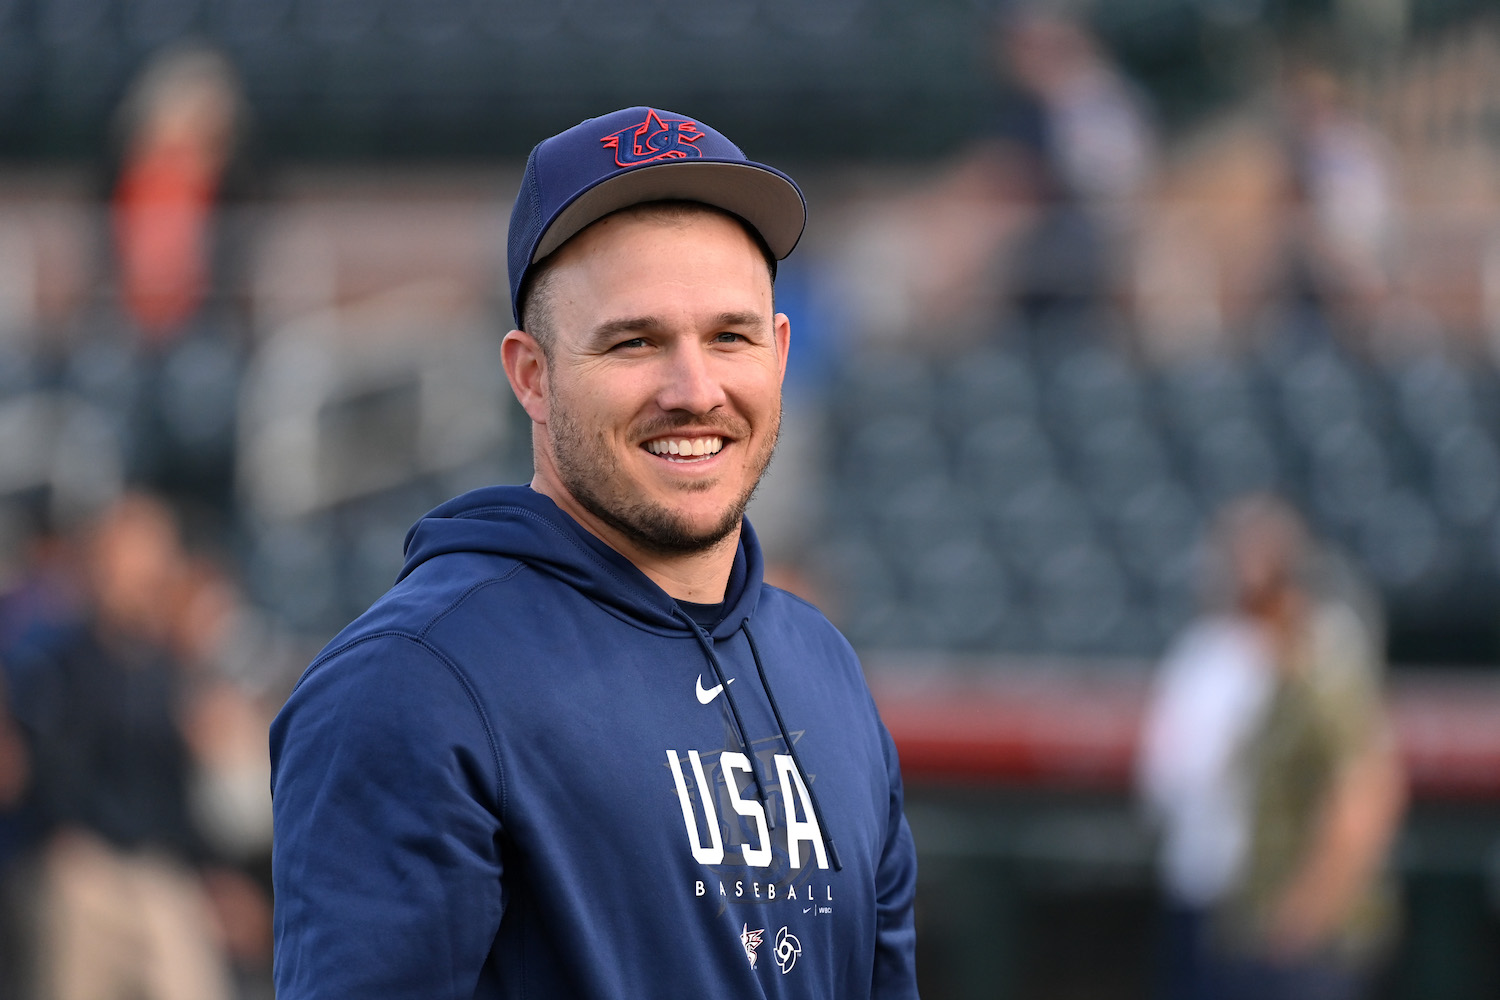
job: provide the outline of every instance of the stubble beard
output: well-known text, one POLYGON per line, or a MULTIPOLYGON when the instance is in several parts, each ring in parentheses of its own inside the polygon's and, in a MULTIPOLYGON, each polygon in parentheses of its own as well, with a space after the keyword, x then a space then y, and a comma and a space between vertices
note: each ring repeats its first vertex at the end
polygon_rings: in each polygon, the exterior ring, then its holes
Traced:
MULTIPOLYGON (((644 551, 667 556, 696 554, 717 545, 739 528, 747 508, 771 460, 779 433, 781 414, 779 406, 765 443, 753 458, 753 473, 744 492, 727 506, 719 520, 705 530, 695 531, 686 518, 664 505, 648 498, 630 498, 618 463, 604 432, 587 430, 554 400, 549 424, 554 466, 563 486, 584 509, 644 551)), ((711 489, 712 482, 689 484, 685 491, 694 492, 711 489)))

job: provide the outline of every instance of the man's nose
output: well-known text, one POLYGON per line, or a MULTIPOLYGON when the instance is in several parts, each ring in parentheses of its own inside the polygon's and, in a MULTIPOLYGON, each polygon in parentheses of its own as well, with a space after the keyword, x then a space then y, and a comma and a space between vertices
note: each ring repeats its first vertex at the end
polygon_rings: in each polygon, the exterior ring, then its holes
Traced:
POLYGON ((664 360, 665 366, 658 395, 658 405, 664 410, 678 410, 704 415, 726 402, 722 384, 709 351, 700 344, 693 343, 674 348, 664 360))

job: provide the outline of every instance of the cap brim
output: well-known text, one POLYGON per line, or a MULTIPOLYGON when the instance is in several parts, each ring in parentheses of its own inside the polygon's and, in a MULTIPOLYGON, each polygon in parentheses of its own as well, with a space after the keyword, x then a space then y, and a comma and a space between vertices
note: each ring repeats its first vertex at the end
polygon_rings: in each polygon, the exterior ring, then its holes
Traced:
POLYGON ((758 231, 777 260, 784 258, 795 248, 806 224, 806 206, 799 189, 790 178, 771 167, 746 161, 683 160, 678 159, 643 166, 614 174, 578 195, 558 212, 538 241, 531 263, 542 259, 593 222, 617 210, 650 201, 681 200, 701 202, 738 215, 758 231))

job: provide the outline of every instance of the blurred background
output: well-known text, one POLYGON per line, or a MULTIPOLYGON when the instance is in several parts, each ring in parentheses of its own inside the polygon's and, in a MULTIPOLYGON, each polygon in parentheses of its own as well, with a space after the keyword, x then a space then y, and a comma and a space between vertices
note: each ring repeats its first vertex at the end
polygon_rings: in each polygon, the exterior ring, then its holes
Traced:
MULTIPOLYGON (((819 603, 858 648, 902 756, 922 867, 919 926, 924 997, 1229 997, 1191 972, 1261 865, 1271 801, 1289 801, 1288 887, 1327 854, 1367 859, 1306 898, 1381 897, 1385 918, 1333 962, 1371 996, 1462 1000, 1500 993, 1500 17, 1486 0, 635 0, 0 0, 0 865, 0 997, 270 997, 268 723, 311 655, 394 580, 405 530, 431 506, 468 487, 530 478, 529 430, 503 379, 505 226, 526 153, 538 139, 613 108, 642 104, 703 118, 804 184, 810 229, 777 283, 794 334, 782 447, 751 511, 777 582, 819 603), (1236 502, 1258 493, 1290 528, 1244 542, 1236 502), (1270 786, 1287 765, 1322 777, 1288 799, 1270 786)), ((1349 911, 1290 920, 1275 960, 1333 956, 1349 911)))

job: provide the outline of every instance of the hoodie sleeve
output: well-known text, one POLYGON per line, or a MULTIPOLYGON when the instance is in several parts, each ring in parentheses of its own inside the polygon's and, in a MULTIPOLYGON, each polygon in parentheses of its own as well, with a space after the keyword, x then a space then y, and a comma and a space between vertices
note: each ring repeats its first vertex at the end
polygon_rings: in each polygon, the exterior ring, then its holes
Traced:
POLYGON ((279 1000, 332 997, 439 1000, 472 997, 503 914, 500 772, 491 735, 463 677, 446 661, 413 638, 390 635, 360 641, 313 665, 272 726, 271 744, 274 815, 275 977, 279 1000))
POLYGON ((876 874, 876 948, 871 993, 875 1000, 915 999, 918 995, 916 979, 914 902, 916 885, 917 863, 913 838, 904 814, 904 794, 896 747, 882 724, 881 733, 890 786, 890 807, 887 837, 876 874))

